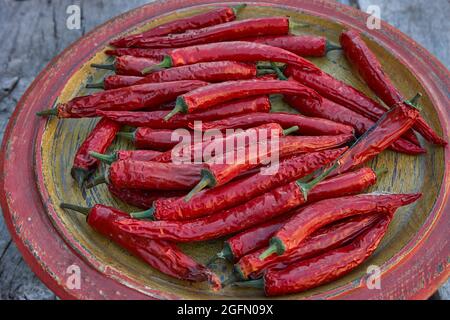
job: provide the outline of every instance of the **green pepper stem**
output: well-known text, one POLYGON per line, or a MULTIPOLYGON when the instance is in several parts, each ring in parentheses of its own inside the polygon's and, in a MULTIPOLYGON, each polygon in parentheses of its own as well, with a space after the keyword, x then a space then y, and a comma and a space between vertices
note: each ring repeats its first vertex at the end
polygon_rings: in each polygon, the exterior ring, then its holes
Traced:
POLYGON ((405 103, 415 108, 420 111, 422 109, 418 104, 419 101, 422 96, 422 95, 419 91, 414 97, 409 100, 406 100, 405 103))
POLYGON ((100 82, 98 83, 90 83, 86 84, 86 88, 91 89, 104 89, 104 82, 100 82))
POLYGON ((188 107, 183 97, 181 96, 180 96, 176 99, 176 103, 175 107, 163 118, 165 122, 166 121, 170 120, 173 116, 180 112, 187 113, 188 109, 188 107))
POLYGON ((92 181, 85 186, 89 189, 101 184, 107 183, 107 180, 104 174, 100 175, 96 175, 98 176, 94 177, 92 181))
POLYGON ((246 281, 236 282, 233 283, 233 286, 241 287, 256 288, 263 289, 264 287, 264 282, 263 278, 259 279, 246 281))
POLYGON ((117 133, 117 136, 122 137, 128 140, 133 141, 134 141, 135 137, 135 132, 125 132, 121 131, 117 133))
POLYGON ((235 15, 236 15, 248 5, 244 3, 245 4, 234 5, 236 6, 231 6, 232 9, 235 15))
POLYGON ((87 207, 83 207, 71 204, 65 203, 61 203, 60 206, 60 208, 64 209, 68 209, 81 213, 87 216, 92 208, 87 207))
POLYGON ((154 217, 154 211, 155 211, 154 207, 151 207, 150 209, 143 211, 130 213, 130 216, 137 219, 153 219, 154 217))
POLYGON ((209 186, 214 183, 213 182, 211 178, 212 177, 205 175, 207 176, 203 176, 202 178, 196 186, 185 196, 184 201, 186 202, 190 201, 193 196, 208 186, 209 186))
POLYGON ((144 68, 141 72, 144 75, 152 72, 160 70, 160 69, 169 68, 173 66, 172 58, 170 56, 166 55, 160 63, 149 67, 144 68))
POLYGON ((83 168, 73 167, 71 170, 71 175, 76 182, 80 189, 82 187, 85 181, 91 173, 92 172, 83 168))
POLYGON ((117 160, 117 158, 116 153, 107 154, 103 154, 92 151, 89 152, 89 153, 92 157, 108 164, 110 164, 117 160))
POLYGON ((274 243, 275 244, 271 244, 259 257, 260 260, 264 260, 265 259, 269 256, 273 254, 278 252, 278 246, 274 243))
POLYGON ((277 65, 273 62, 271 62, 271 66, 272 68, 275 72, 280 80, 288 80, 288 79, 277 65))
POLYGON ((290 134, 299 130, 299 127, 297 126, 293 126, 287 129, 283 130, 283 136, 286 136, 290 134))
POLYGON ((276 74, 276 71, 274 69, 264 68, 259 68, 261 69, 257 69, 257 76, 261 76, 269 74, 276 74))
POLYGON ((327 53, 334 50, 341 50, 343 49, 339 46, 333 44, 327 40, 326 43, 325 49, 325 53, 327 53))
POLYGON ((53 109, 49 109, 41 111, 36 113, 37 116, 57 116, 58 114, 58 109, 56 108, 51 108, 53 109))
POLYGON ((336 161, 330 168, 326 170, 321 174, 311 181, 307 183, 302 183, 304 182, 297 181, 297 185, 299 186, 302 193, 305 201, 307 201, 307 197, 309 192, 319 183, 329 176, 330 173, 340 166, 339 161, 336 161))
POLYGON ((99 69, 102 69, 115 71, 115 65, 113 64, 97 64, 93 63, 95 64, 91 64, 91 67, 99 69))

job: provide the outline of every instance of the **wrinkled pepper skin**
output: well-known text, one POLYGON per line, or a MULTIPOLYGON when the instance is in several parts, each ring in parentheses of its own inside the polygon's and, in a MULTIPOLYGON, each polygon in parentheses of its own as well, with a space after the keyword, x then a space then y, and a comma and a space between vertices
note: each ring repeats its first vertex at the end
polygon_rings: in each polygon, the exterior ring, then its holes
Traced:
MULTIPOLYGON (((244 128, 252 127, 268 123, 278 123, 285 129, 294 126, 299 126, 298 134, 305 135, 330 135, 351 134, 355 133, 353 127, 328 120, 328 119, 308 117, 297 114, 285 113, 280 112, 274 113, 263 113, 257 112, 255 113, 239 115, 227 118, 202 123, 202 130, 204 131, 214 129, 222 130, 244 128)), ((111 119, 116 121, 116 119, 111 118, 111 119)), ((193 128, 192 124, 190 127, 193 128)))
POLYGON ((160 60, 167 54, 170 53, 171 49, 167 48, 154 49, 142 48, 117 48, 113 49, 105 50, 105 54, 113 56, 122 56, 126 55, 138 57, 155 59, 160 60))
POLYGON ((90 174, 97 168, 99 161, 88 154, 92 151, 100 153, 104 153, 114 140, 117 133, 120 129, 121 125, 108 119, 102 118, 96 125, 77 151, 75 155, 71 172, 72 176, 80 186, 90 174))
POLYGON ((285 17, 270 17, 266 18, 260 18, 240 20, 216 25, 179 34, 174 34, 166 36, 149 38, 149 37, 133 40, 128 43, 128 47, 149 48, 168 48, 192 46, 196 45, 241 39, 247 37, 253 37, 265 35, 287 35, 289 32, 289 19, 285 17))
POLYGON ((201 175, 200 173, 203 166, 194 164, 183 164, 163 163, 151 161, 122 160, 113 162, 108 171, 108 182, 118 188, 152 190, 187 190, 193 187, 199 182, 201 175))
POLYGON ((114 63, 115 71, 116 75, 137 76, 143 76, 142 70, 146 68, 151 67, 156 64, 160 62, 158 59, 147 58, 130 56, 117 56, 114 63))
POLYGON ((305 35, 284 35, 282 36, 265 36, 254 38, 246 38, 242 40, 244 41, 255 42, 284 49, 291 52, 303 57, 321 57, 326 55, 326 46, 327 42, 325 37, 321 37, 305 35))
MULTIPOLYGON (((322 99, 322 104, 319 106, 313 101, 307 98, 296 96, 292 96, 290 97, 286 97, 286 101, 293 107, 304 115, 312 117, 324 118, 335 122, 340 123, 354 127, 356 134, 359 136, 363 134, 373 126, 375 122, 345 107, 325 98, 322 99)), ((391 144, 390 149, 394 150, 394 151, 412 155, 426 153, 425 149, 405 139, 401 138, 391 144)))
POLYGON ((135 112, 119 111, 100 111, 98 114, 123 125, 128 125, 138 127, 150 127, 156 129, 166 129, 188 128, 191 123, 196 120, 203 121, 208 121, 241 115, 251 113, 268 113, 271 107, 270 102, 267 96, 263 96, 252 98, 239 100, 217 105, 216 107, 192 114, 177 114, 167 121, 163 119, 170 111, 135 112))
POLYGON ((60 118, 73 118, 94 117, 98 116, 96 111, 101 110, 129 111, 152 107, 157 107, 161 104, 172 101, 179 95, 199 87, 208 84, 204 82, 196 80, 186 80, 171 82, 145 84, 99 92, 87 96, 77 97, 66 103, 59 104, 57 107, 57 116, 60 118))
MULTIPOLYGON (((154 129, 146 127, 138 127, 134 132, 133 142, 136 148, 141 149, 154 149, 164 151, 170 150, 182 141, 178 140, 174 140, 174 130, 168 129, 154 129)), ((194 134, 190 133, 191 140, 193 140, 193 135, 194 134)))
MULTIPOLYGON (((299 82, 317 91, 322 96, 372 120, 373 121, 377 121, 388 109, 383 106, 360 91, 349 85, 339 80, 317 68, 316 67, 315 72, 310 72, 288 65, 284 72, 287 77, 292 77, 299 82)), ((415 144, 420 145, 418 140, 414 133, 411 131, 404 136, 404 138, 415 144)))
POLYGON ((232 21, 236 19, 236 15, 232 7, 226 7, 224 8, 218 8, 210 11, 185 18, 178 19, 161 25, 142 33, 126 36, 112 41, 111 45, 118 47, 129 47, 131 43, 139 39, 143 39, 168 35, 182 33, 188 30, 193 30, 203 28, 210 26, 232 21))
MULTIPOLYGON (((372 90, 386 105, 391 106, 404 101, 405 99, 399 91, 393 84, 390 78, 384 71, 380 63, 375 55, 361 38, 360 33, 354 30, 349 30, 342 33, 340 37, 340 41, 345 55, 350 62, 355 66, 361 76, 372 90)), ((422 117, 419 117, 414 127, 425 139, 432 143, 445 146, 447 142, 437 135, 437 134, 425 121, 422 117)))
MULTIPOLYGON (((308 196, 307 203, 313 203, 317 201, 327 199, 355 194, 362 192, 371 186, 375 185, 377 181, 377 177, 374 171, 370 168, 361 168, 361 169, 334 177, 321 182, 314 188, 308 196)), ((224 242, 235 261, 236 260, 255 250, 260 249, 269 244, 270 239, 288 220, 292 214, 272 220, 266 223, 241 232, 230 238, 224 242)), ((157 199, 154 204, 168 202, 167 200, 161 199, 157 199)))
POLYGON ((260 278, 265 270, 269 268, 272 270, 281 270, 298 261, 308 259, 338 247, 353 239, 359 234, 375 223, 381 216, 381 214, 369 214, 371 215, 351 218, 322 228, 318 230, 305 240, 296 248, 282 255, 273 254, 265 259, 260 261, 259 256, 263 253, 264 249, 257 250, 247 255, 243 256, 235 266, 235 270, 237 270, 241 279, 246 279, 250 278, 255 279, 260 278))
POLYGON ((210 281, 216 289, 220 289, 220 281, 216 275, 210 270, 204 266, 196 262, 191 258, 183 253, 176 245, 169 242, 164 241, 140 239, 135 237, 131 237, 117 228, 117 222, 128 217, 128 214, 113 208, 101 205, 96 205, 90 211, 87 217, 87 223, 98 232, 114 241, 116 243, 144 261, 151 266, 163 273, 179 279, 198 282, 203 281, 210 281))
POLYGON ((319 201, 297 211, 289 220, 275 235, 270 242, 272 244, 277 243, 277 254, 281 254, 297 248, 300 243, 317 230, 326 225, 348 217, 360 215, 365 215, 376 212, 381 213, 386 213, 395 212, 398 208, 412 203, 421 197, 421 194, 363 194, 323 200, 319 201))
POLYGON ((103 89, 106 90, 110 90, 134 85, 139 81, 143 79, 143 77, 139 76, 135 76, 115 75, 106 76, 103 82, 103 89))
POLYGON ((332 281, 346 274, 360 265, 375 251, 386 232, 392 218, 392 214, 386 214, 372 227, 360 235, 349 244, 326 252, 318 256, 292 264, 285 269, 277 270, 268 269, 264 275, 264 288, 266 296, 275 296, 304 291, 332 281))
POLYGON ((115 152, 115 155, 116 161, 123 160, 127 160, 146 161, 150 161, 160 156, 163 153, 155 150, 120 150, 115 152))

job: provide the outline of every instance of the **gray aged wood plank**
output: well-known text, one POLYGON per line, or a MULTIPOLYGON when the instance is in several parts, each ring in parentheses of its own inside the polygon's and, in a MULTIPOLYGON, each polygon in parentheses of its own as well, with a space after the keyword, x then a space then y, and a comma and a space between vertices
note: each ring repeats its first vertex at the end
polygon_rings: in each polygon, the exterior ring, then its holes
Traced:
MULTIPOLYGON (((0 0, 0 37, 2 48, 0 55, 0 138, 2 138, 6 124, 16 104, 26 89, 39 72, 53 57, 74 41, 97 25, 121 13, 149 2, 145 0, 59 0, 42 0, 24 1, 0 0), (82 10, 82 28, 78 30, 67 30, 66 25, 66 7, 72 4, 79 4, 82 10)), ((401 1, 375 0, 341 0, 343 3, 364 9, 370 4, 380 5, 382 18, 395 26, 415 39, 438 57, 448 66, 450 62, 448 50, 449 36, 448 32, 450 23, 445 15, 450 11, 450 3, 446 0, 424 1, 419 0, 401 1)), ((0 299, 55 299, 55 295, 42 284, 26 265, 9 235, 3 220, 3 216, 0 216, 0 299)), ((449 284, 440 293, 442 298, 449 299, 449 284)))

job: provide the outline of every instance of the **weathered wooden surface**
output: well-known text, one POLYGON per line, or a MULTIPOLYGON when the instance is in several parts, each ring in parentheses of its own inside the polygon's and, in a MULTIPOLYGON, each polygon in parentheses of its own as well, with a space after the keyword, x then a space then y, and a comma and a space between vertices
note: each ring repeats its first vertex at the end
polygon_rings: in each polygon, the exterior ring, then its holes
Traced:
MULTIPOLYGON (((0 19, 2 26, 0 33, 2 48, 0 55, 1 72, 0 77, 0 137, 2 136, 8 119, 20 97, 38 73, 53 56, 57 54, 73 41, 99 24, 120 13, 148 2, 143 0, 128 0, 52 1, 37 0, 29 1, 0 0, 0 19), (79 4, 82 11, 81 30, 69 30, 66 26, 66 7, 72 4, 79 4)), ((386 20, 422 44, 448 66, 450 59, 447 49, 450 36, 447 31, 450 25, 446 17, 450 5, 447 0, 428 1, 418 0, 413 1, 361 0, 347 0, 342 2, 353 5, 365 10, 369 4, 380 6, 382 19, 386 20)), ((54 295, 36 278, 22 259, 20 254, 12 241, 0 216, 0 299, 55 299, 54 295)), ((449 298, 448 283, 440 292, 443 298, 449 298)))

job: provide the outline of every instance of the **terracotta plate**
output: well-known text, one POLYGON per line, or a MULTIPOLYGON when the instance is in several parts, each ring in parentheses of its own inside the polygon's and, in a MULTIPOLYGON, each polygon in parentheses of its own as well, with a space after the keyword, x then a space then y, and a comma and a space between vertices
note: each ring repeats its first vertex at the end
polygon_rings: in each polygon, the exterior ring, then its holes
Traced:
MULTIPOLYGON (((85 205, 97 203, 110 204, 128 210, 134 210, 109 195, 104 186, 81 192, 75 185, 69 173, 74 153, 97 120, 77 120, 37 119, 35 112, 52 106, 55 101, 64 102, 75 96, 88 93, 83 86, 88 82, 97 81, 106 74, 89 68, 91 62, 103 62, 108 58, 103 52, 109 40, 121 33, 146 28, 211 8, 213 1, 195 0, 158 2, 137 9, 109 21, 75 43, 52 61, 33 83, 18 104, 6 131, 1 158, 1 202, 7 224, 13 237, 28 263, 46 285, 62 298, 92 299, 155 298, 167 299, 176 298, 263 298, 261 291, 228 288, 213 294, 205 284, 196 285, 170 278, 150 268, 93 231, 80 216, 62 211, 58 206, 61 201, 85 205), (78 266, 81 273, 81 285, 79 289, 73 287, 70 276, 74 269, 70 266, 78 266)), ((386 166, 390 172, 382 177, 374 190, 402 192, 423 192, 423 198, 417 203, 399 211, 379 249, 363 266, 339 280, 307 292, 285 297, 290 299, 307 298, 385 299, 390 298, 428 298, 448 277, 449 246, 448 237, 450 214, 449 194, 450 184, 450 150, 432 146, 425 143, 428 153, 416 158, 386 151, 370 164, 374 167, 386 166), (377 265, 382 269, 381 290, 369 290, 366 285, 366 270, 369 265, 377 265)), ((449 71, 420 46, 384 22, 381 30, 368 31, 365 27, 366 15, 349 7, 326 1, 312 1, 272 0, 270 4, 253 2, 238 18, 285 15, 308 26, 297 29, 295 33, 322 35, 337 43, 340 31, 350 26, 365 32, 367 41, 404 95, 409 97, 418 92, 423 92, 423 116, 440 134, 449 139, 449 71)), ((320 67, 373 96, 366 87, 354 74, 340 52, 336 51, 325 57, 312 60, 320 67)), ((221 248, 221 240, 199 244, 182 246, 184 250, 204 263, 221 248)), ((123 141, 118 141, 113 148, 126 145, 123 141)))

